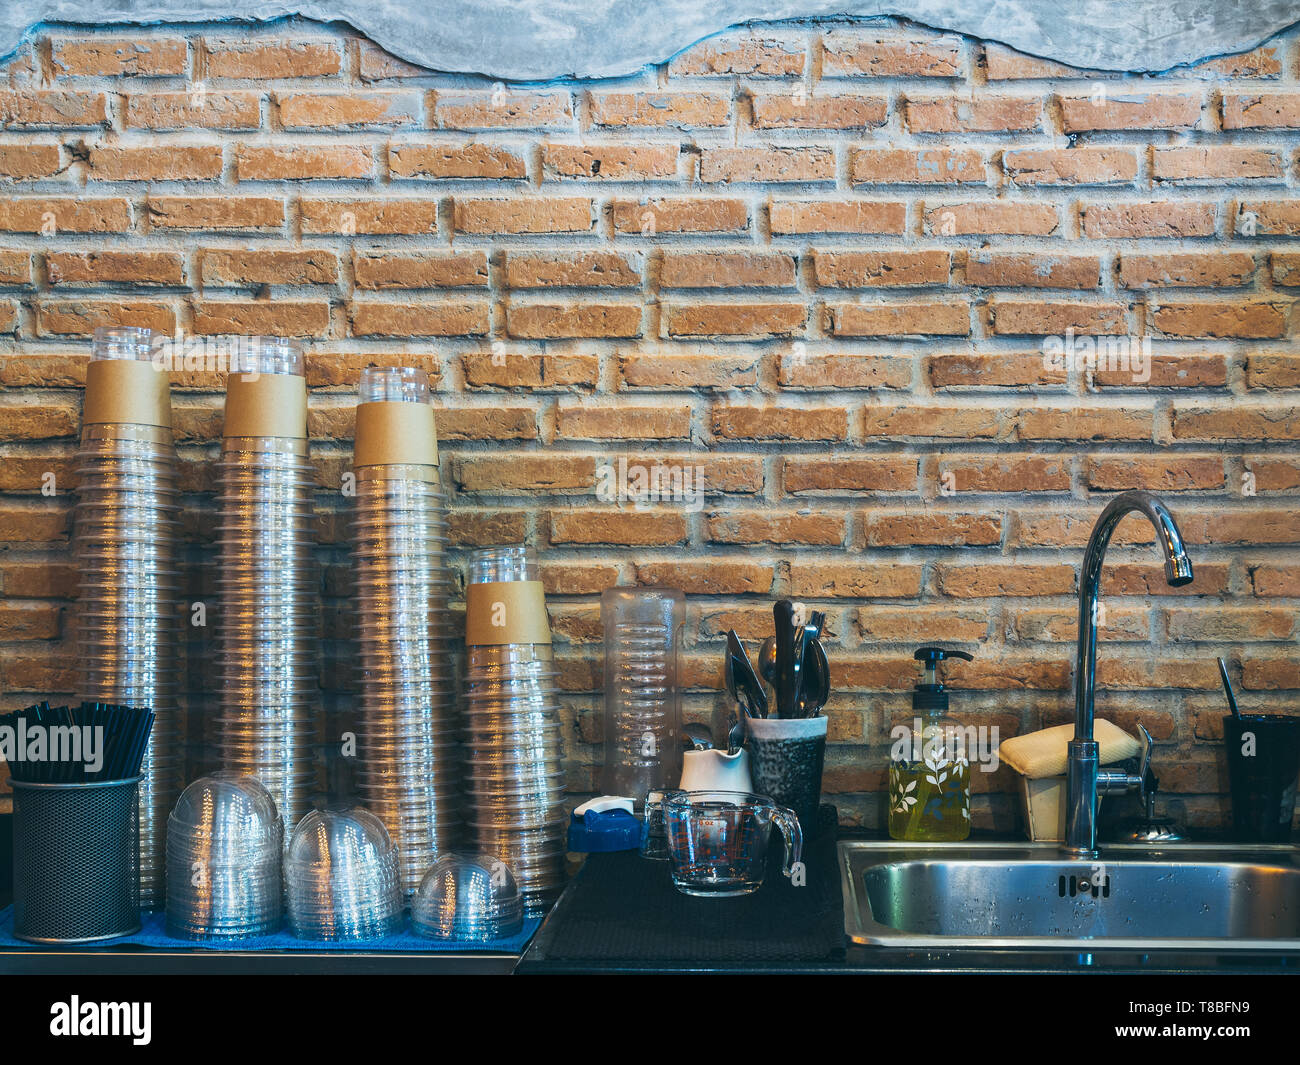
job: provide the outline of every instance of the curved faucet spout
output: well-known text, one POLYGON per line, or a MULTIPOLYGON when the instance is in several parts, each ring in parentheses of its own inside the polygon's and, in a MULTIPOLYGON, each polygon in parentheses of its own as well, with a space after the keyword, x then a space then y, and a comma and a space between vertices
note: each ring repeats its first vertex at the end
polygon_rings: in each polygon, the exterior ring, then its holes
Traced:
POLYGON ((1096 855, 1096 813, 1099 794, 1129 788, 1133 782, 1125 775, 1099 771, 1099 750, 1093 737, 1096 658, 1097 605, 1103 560, 1114 528, 1125 515, 1136 510, 1144 514, 1156 530, 1164 558, 1167 584, 1177 587, 1193 581, 1193 570, 1177 525, 1167 507, 1155 496, 1141 490, 1120 494, 1102 511, 1089 538, 1079 579, 1078 641, 1075 680, 1075 734, 1068 746, 1066 833, 1064 851, 1079 858, 1096 855))
POLYGON ((1079 580, 1079 609, 1077 658, 1075 684, 1075 739, 1092 739, 1096 649, 1096 617, 1102 566, 1111 535, 1119 521, 1131 511, 1142 512, 1155 528, 1164 557, 1167 584, 1177 587, 1193 582, 1193 570, 1179 529, 1170 511, 1159 499, 1145 491, 1130 491, 1117 496, 1105 508, 1095 524, 1086 548, 1079 580))

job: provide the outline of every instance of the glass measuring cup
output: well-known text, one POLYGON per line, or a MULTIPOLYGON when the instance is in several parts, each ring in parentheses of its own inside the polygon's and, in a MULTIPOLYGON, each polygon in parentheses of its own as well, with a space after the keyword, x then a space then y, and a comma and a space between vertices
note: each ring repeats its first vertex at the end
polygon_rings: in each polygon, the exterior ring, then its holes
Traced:
POLYGON ((762 886, 766 865, 766 854, 773 824, 780 830, 784 841, 783 875, 791 877, 795 866, 802 860, 802 829, 795 814, 764 796, 738 791, 673 791, 665 793, 660 803, 665 823, 673 884, 685 894, 706 897, 730 897, 751 894, 762 886))

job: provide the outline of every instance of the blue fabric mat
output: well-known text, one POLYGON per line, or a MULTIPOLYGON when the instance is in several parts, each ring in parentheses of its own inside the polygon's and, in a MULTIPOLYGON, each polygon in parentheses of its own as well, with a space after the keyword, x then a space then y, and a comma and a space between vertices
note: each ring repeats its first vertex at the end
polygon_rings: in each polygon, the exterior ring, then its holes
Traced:
MULTIPOLYGON (((152 912, 143 915, 143 927, 138 933, 95 944, 78 944, 73 949, 111 949, 125 945, 132 945, 171 950, 187 950, 308 952, 490 953, 521 954, 541 923, 541 918, 526 919, 521 932, 511 938, 482 942, 445 941, 414 936, 407 921, 400 932, 378 939, 360 942, 308 941, 295 938, 286 930, 274 935, 233 941, 200 941, 173 938, 166 934, 163 914, 152 912)), ((0 912, 0 949, 42 949, 40 944, 29 944, 13 936, 13 909, 10 905, 0 912)), ((52 945, 49 949, 69 949, 52 945)))

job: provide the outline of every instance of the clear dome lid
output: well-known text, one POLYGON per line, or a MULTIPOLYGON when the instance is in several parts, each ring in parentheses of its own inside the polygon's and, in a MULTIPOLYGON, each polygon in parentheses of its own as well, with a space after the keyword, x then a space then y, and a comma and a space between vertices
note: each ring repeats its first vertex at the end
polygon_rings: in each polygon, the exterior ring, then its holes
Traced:
POLYGON ((279 815, 272 795, 256 778, 224 770, 194 780, 182 793, 169 817, 172 823, 188 830, 191 835, 216 838, 251 837, 282 832, 279 815))
POLYGON ((362 370, 359 389, 359 402, 396 402, 429 403, 431 392, 428 372, 415 367, 368 367, 362 370))
POLYGON ((360 806, 311 811, 295 827, 286 858, 286 864, 335 868, 375 864, 393 851, 393 845, 387 829, 378 817, 360 806))
POLYGON ((153 331, 144 327, 120 327, 97 327, 93 333, 91 361, 152 361, 153 331))
POLYGON ((416 933, 441 938, 470 939, 490 939, 512 935, 522 928, 523 902, 515 876, 505 861, 490 855, 469 856, 449 852, 439 858, 425 875, 411 903, 412 925, 416 933))

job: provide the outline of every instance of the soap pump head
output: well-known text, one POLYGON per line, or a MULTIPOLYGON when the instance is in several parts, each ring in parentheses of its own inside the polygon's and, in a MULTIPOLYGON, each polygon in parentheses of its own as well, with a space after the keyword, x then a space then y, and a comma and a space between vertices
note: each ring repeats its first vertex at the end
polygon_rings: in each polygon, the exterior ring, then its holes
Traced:
POLYGON ((917 649, 913 658, 924 663, 924 681, 916 685, 913 696, 913 706, 914 710, 930 715, 946 712, 949 704, 948 693, 938 676, 938 663, 947 658, 957 658, 967 661, 973 661, 973 656, 967 652, 935 646, 927 646, 917 649))

